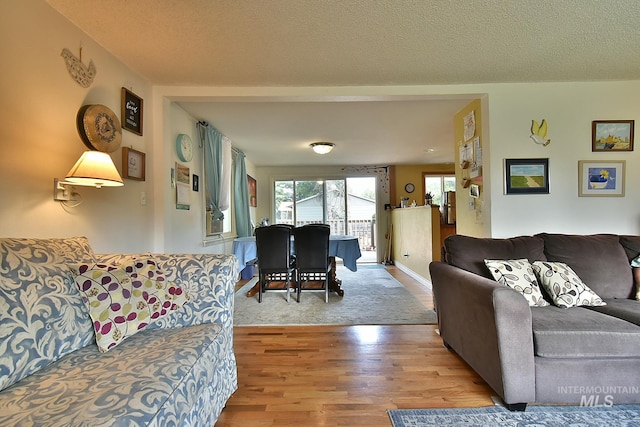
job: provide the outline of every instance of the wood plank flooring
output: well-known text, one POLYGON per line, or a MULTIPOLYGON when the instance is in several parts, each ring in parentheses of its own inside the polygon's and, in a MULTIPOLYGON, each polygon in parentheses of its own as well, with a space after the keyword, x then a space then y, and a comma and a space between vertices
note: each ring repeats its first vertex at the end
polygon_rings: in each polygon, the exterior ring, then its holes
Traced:
MULTIPOLYGON (((492 391, 458 356, 444 348, 434 325, 392 325, 388 326, 302 326, 280 327, 236 327, 234 332, 239 388, 228 402, 215 427, 238 426, 391 426, 386 409, 406 408, 491 406, 492 391)), ((432 296, 429 289, 391 265, 388 270, 428 307, 432 307, 432 296)))

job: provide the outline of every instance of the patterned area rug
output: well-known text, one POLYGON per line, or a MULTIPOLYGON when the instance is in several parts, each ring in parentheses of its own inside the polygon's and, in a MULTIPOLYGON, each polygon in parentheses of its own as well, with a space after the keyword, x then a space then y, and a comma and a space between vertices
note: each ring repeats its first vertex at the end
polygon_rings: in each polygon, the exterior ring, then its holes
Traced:
POLYGON ((324 303, 324 293, 302 293, 300 304, 295 301, 295 294, 291 293, 291 301, 287 305, 285 293, 264 293, 262 303, 258 303, 258 296, 247 298, 246 293, 257 281, 257 276, 235 293, 234 325, 239 326, 322 325, 374 325, 397 324, 436 324, 436 316, 434 311, 427 308, 381 266, 374 265, 359 267, 357 272, 352 272, 342 266, 337 267, 337 277, 342 281, 343 297, 330 292, 329 303, 324 303))
POLYGON ((640 426, 640 405, 623 405, 608 407, 552 406, 535 406, 531 405, 523 412, 512 412, 501 406, 476 408, 434 409, 404 410, 388 410, 391 421, 394 427, 423 427, 430 426, 453 427, 463 426, 468 427, 529 426, 544 427, 569 426, 592 427, 622 427, 640 426))

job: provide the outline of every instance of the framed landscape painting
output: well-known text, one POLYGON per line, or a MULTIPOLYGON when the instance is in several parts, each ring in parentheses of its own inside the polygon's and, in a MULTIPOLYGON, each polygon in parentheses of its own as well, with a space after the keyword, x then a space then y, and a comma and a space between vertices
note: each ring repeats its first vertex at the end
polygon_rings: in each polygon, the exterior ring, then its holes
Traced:
POLYGON ((592 152, 615 151, 633 151, 634 137, 634 120, 611 120, 607 121, 592 121, 592 152))
POLYGON ((533 158, 531 159, 505 159, 505 163, 504 167, 505 173, 505 194, 549 194, 549 172, 548 168, 549 158, 533 158))
POLYGON ((605 196, 624 197, 625 173, 625 166, 626 162, 622 160, 616 161, 579 161, 579 197, 592 196, 605 196))

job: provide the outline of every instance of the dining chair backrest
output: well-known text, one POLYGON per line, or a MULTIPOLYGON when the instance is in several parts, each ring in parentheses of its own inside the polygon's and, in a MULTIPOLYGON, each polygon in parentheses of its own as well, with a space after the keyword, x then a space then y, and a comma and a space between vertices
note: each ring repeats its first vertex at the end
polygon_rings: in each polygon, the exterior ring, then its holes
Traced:
POLYGON ((294 229, 296 261, 297 267, 299 271, 312 271, 325 272, 329 263, 329 246, 330 226, 322 224, 309 224, 294 229))
POLYGON ((260 227, 256 228, 256 241, 258 264, 260 269, 265 272, 274 271, 285 271, 290 268, 291 236, 291 228, 283 225, 269 225, 271 226, 260 227))
POLYGON ((287 227, 291 229, 292 230, 296 227, 292 224, 279 223, 275 225, 277 225, 287 227))

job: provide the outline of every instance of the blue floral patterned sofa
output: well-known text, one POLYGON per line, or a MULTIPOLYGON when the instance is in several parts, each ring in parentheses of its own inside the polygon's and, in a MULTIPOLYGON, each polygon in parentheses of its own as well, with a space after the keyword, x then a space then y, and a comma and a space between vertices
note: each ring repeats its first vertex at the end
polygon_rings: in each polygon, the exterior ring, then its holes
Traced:
POLYGON ((0 426, 213 426, 228 399, 237 388, 236 362, 233 350, 233 292, 238 269, 234 255, 197 254, 191 255, 95 255, 85 237, 60 239, 0 238, 0 426), (162 297, 175 298, 176 290, 183 295, 182 303, 163 302, 162 297), (109 345, 100 348, 95 344, 106 339, 109 345), (121 302, 122 295, 128 296, 132 304, 121 302), (107 300, 108 311, 100 311, 107 300), (124 325, 135 326, 127 331, 124 325))

